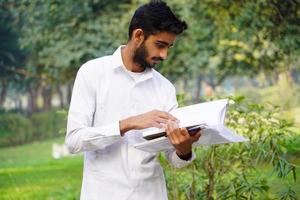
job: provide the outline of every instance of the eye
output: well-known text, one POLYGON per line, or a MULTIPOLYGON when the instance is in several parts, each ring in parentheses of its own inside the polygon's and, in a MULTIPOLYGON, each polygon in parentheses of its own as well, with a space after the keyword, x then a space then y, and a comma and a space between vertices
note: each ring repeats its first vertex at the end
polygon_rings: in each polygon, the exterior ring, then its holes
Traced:
POLYGON ((165 48, 165 45, 160 43, 156 43, 156 46, 161 49, 165 48))

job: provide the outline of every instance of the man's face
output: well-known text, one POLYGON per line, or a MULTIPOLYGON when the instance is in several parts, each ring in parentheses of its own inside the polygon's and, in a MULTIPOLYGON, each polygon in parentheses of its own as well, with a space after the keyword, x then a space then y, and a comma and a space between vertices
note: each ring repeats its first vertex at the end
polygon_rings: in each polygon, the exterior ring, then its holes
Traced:
POLYGON ((176 38, 176 35, 171 33, 166 32, 162 32, 154 35, 150 35, 146 40, 144 40, 140 46, 136 48, 136 49, 133 56, 133 61, 138 64, 141 68, 145 69, 146 68, 151 68, 156 67, 154 66, 167 58, 167 54, 169 49, 173 44, 176 38))

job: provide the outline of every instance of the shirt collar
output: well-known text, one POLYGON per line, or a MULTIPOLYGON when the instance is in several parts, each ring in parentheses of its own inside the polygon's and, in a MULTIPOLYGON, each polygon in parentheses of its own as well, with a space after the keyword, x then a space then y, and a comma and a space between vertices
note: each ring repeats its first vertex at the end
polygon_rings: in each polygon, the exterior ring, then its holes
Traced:
MULTIPOLYGON (((125 47, 125 45, 120 45, 122 46, 119 46, 113 54, 113 68, 116 69, 122 68, 122 70, 126 70, 126 69, 123 62, 121 52, 121 48, 125 47)), ((146 68, 144 72, 143 77, 140 78, 138 82, 144 81, 149 79, 152 78, 153 78, 153 70, 154 69, 146 68)))
POLYGON ((113 54, 113 67, 114 69, 124 66, 122 59, 121 52, 121 48, 122 48, 126 45, 122 45, 118 47, 113 54))

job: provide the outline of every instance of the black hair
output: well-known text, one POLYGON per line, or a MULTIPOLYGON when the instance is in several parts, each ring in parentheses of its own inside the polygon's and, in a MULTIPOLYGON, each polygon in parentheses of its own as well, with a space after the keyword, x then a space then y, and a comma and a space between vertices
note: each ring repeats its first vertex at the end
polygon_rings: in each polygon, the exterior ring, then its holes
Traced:
POLYGON ((166 3, 162 1, 151 1, 151 2, 141 6, 136 10, 131 20, 129 27, 129 39, 131 39, 134 30, 139 28, 143 30, 145 38, 146 38, 150 35, 162 32, 166 32, 173 33, 177 35, 181 34, 185 30, 187 29, 187 25, 185 21, 182 21, 178 18, 174 14, 166 3))

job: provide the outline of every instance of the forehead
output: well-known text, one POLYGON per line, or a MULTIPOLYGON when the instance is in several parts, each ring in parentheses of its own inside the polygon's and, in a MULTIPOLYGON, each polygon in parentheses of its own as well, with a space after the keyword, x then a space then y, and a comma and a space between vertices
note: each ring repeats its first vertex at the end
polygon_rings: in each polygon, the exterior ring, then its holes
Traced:
POLYGON ((171 33, 167 32, 162 32, 152 35, 150 35, 147 39, 148 41, 148 39, 152 41, 160 41, 165 42, 171 44, 169 45, 173 44, 176 38, 176 34, 171 33))

